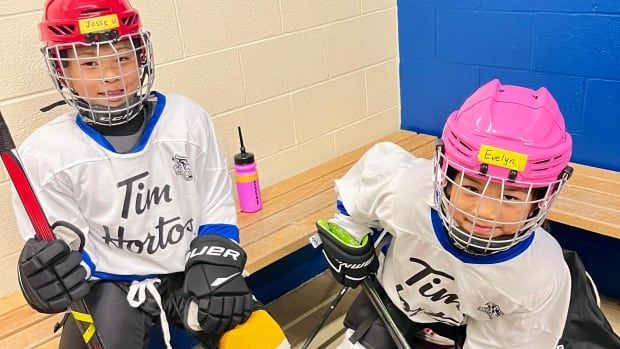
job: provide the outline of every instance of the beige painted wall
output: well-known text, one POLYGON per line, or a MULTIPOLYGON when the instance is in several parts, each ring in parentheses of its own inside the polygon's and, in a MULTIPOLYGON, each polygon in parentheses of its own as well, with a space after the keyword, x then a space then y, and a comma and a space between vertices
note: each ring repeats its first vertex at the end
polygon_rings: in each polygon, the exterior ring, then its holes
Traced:
MULTIPOLYGON (((236 125, 242 126, 248 149, 256 153, 262 185, 267 186, 398 129, 400 122, 396 0, 133 0, 132 4, 140 10, 144 25, 154 36, 156 67, 156 89, 165 92, 178 92, 193 98, 212 114, 219 140, 230 159, 237 150, 236 125)), ((2 0, 0 4, 0 82, 0 107, 18 143, 35 129, 61 112, 60 108, 44 115, 37 109, 59 99, 44 70, 36 26, 44 0, 2 0)), ((23 243, 16 229, 10 199, 10 184, 4 167, 0 165, 0 266, 0 297, 16 290, 16 260, 23 243)))

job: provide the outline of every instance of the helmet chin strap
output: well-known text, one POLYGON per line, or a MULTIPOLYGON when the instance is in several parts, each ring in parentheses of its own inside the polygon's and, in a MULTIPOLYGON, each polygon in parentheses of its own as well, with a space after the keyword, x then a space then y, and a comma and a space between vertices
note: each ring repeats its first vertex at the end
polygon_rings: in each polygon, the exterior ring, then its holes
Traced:
POLYGON ((82 117, 86 123, 107 126, 117 126, 129 122, 139 114, 143 107, 143 103, 140 103, 140 98, 135 95, 129 99, 127 104, 117 107, 109 107, 96 105, 92 105, 80 98, 75 98, 75 105, 79 111, 80 117, 82 117))
POLYGON ((480 241, 477 239, 470 239, 470 235, 463 232, 461 227, 451 227, 451 232, 448 234, 453 245, 459 249, 475 255, 489 255, 506 250, 513 245, 513 235, 507 235, 491 238, 485 241, 480 241), (464 244, 458 239, 466 241, 470 240, 469 244, 464 244))

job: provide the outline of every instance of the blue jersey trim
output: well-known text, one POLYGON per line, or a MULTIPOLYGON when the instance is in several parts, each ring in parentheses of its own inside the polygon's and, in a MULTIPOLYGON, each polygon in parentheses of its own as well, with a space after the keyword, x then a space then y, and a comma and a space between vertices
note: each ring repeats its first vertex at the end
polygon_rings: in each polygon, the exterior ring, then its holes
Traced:
POLYGON ((136 153, 142 151, 147 144, 149 139, 163 112, 164 108, 166 104, 166 97, 162 94, 158 92, 154 91, 151 93, 157 97, 157 103, 154 110, 153 114, 146 125, 140 140, 136 147, 130 153, 136 153))
POLYGON ((100 145, 106 149, 112 152, 116 152, 112 144, 102 135, 90 126, 81 118, 78 113, 76 116, 76 122, 79 128, 84 132, 91 138, 100 145))
POLYGON ((207 235, 217 235, 225 237, 233 240, 239 243, 240 239, 239 238, 239 229, 236 225, 226 224, 207 224, 200 226, 198 232, 198 236, 207 235))
POLYGON ((494 264, 504 262, 517 256, 524 252, 531 244, 534 239, 535 233, 532 233, 529 237, 507 250, 490 255, 473 255, 465 252, 457 248, 452 244, 448 235, 437 212, 431 208, 431 219, 434 231, 437 238, 444 249, 458 259, 465 263, 472 264, 494 264))
MULTIPOLYGON (((141 151, 145 148, 152 133, 160 118, 166 103, 166 97, 161 93, 153 91, 152 94, 157 97, 157 102, 153 114, 147 123, 138 143, 129 153, 136 153, 141 151)), ((85 122, 78 114, 76 117, 76 122, 80 129, 100 145, 111 152, 116 152, 112 144, 102 135, 85 122)))
POLYGON ((341 200, 337 200, 336 206, 338 211, 342 214, 348 216, 350 216, 341 200))
POLYGON ((141 281, 146 279, 158 277, 159 276, 155 274, 143 275, 123 275, 100 272, 96 271, 96 267, 89 255, 86 252, 82 251, 81 254, 83 261, 87 264, 90 269, 91 273, 91 278, 95 277, 102 280, 111 281, 123 281, 127 282, 136 281, 141 281))

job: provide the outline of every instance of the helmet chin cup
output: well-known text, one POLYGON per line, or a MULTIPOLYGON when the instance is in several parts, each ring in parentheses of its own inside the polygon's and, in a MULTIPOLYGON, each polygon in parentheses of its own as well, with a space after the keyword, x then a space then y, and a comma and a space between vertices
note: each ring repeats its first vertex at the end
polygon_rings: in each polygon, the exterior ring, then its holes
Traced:
POLYGON ((76 99, 75 105, 78 111, 80 116, 86 123, 91 124, 107 126, 117 126, 126 123, 130 121, 139 115, 144 106, 144 99, 140 98, 136 95, 135 95, 131 97, 130 96, 127 104, 116 107, 108 107, 97 105, 91 105, 82 99, 76 99))

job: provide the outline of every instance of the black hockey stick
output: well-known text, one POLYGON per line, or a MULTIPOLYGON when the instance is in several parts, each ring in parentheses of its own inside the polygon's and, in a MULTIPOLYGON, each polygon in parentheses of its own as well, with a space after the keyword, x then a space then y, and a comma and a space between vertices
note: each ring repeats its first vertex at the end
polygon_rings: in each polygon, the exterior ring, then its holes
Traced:
MULTIPOLYGON (((0 112, 0 156, 2 160, 21 201, 38 237, 42 240, 54 240, 55 237, 44 213, 28 179, 19 159, 12 136, 4 119, 0 112)), ((82 334, 84 341, 89 349, 104 349, 103 343, 96 330, 93 318, 87 308, 85 301, 83 299, 73 303, 69 306, 69 310, 76 322, 78 328, 82 334)))
POLYGON ((343 286, 337 295, 334 299, 330 304, 318 325, 317 325, 313 331, 304 343, 301 349, 307 349, 311 343, 325 323, 329 317, 349 288, 348 286, 343 286))

